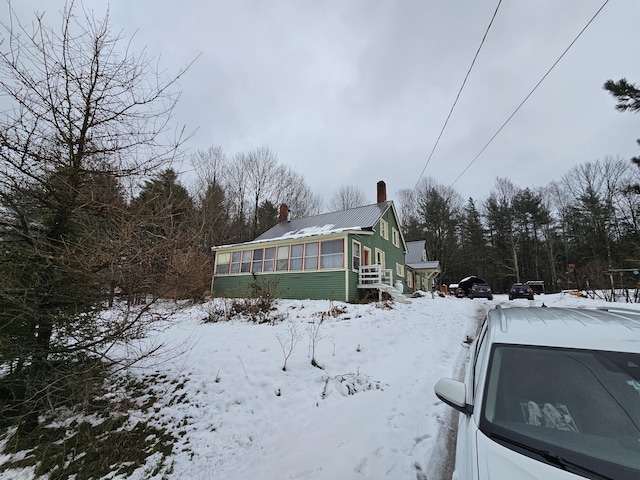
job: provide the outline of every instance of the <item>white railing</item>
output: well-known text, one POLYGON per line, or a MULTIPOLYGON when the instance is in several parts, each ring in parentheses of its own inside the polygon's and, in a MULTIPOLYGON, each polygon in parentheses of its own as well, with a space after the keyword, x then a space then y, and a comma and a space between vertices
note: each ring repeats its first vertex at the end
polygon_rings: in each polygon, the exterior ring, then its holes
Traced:
POLYGON ((360 266, 358 288, 374 288, 379 285, 386 285, 393 286, 393 274, 391 269, 385 269, 381 268, 381 265, 376 264, 372 265, 360 266))

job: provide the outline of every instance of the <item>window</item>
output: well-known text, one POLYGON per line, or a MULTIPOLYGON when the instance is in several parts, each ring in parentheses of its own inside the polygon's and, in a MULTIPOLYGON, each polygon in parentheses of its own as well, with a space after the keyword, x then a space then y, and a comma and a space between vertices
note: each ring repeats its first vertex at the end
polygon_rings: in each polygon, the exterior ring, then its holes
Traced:
POLYGON ((425 262, 427 261, 426 251, 424 249, 422 252, 422 261, 425 262))
POLYGON ((394 246, 399 247, 400 245, 400 238, 398 229, 392 228, 392 242, 394 246))
POLYGON ((376 248, 375 251, 375 256, 376 264, 381 265, 383 269, 384 267, 385 269, 385 255, 384 251, 381 250, 376 248))
MULTIPOLYGON (((231 252, 217 253, 215 261, 215 275, 221 275, 248 273, 258 273, 294 271, 342 268, 345 266, 345 243, 343 239, 338 239, 326 241, 296 244, 231 252)), ((362 261, 363 248, 360 242, 354 242, 353 257, 353 268, 358 269, 362 261)))
POLYGON ((361 243, 353 239, 352 244, 352 269, 358 271, 361 264, 361 243))
POLYGON ((232 253, 231 264, 231 272, 229 273, 236 274, 240 272, 240 268, 241 252, 237 251, 239 252, 234 252, 232 253))
POLYGON ((321 269, 339 268, 343 268, 343 247, 344 243, 342 239, 337 240, 333 240, 321 242, 321 269))
POLYGON ((405 277, 404 276, 404 265, 397 263, 396 264, 396 275, 401 278, 405 277))
POLYGON ((407 284, 409 288, 413 288, 413 274, 412 276, 410 272, 407 272, 407 284))
POLYGON ((383 239, 388 240, 389 236, 388 227, 388 223, 386 220, 382 219, 380 221, 380 234, 383 239))
POLYGON ((263 271, 266 272, 273 272, 274 270, 275 248, 276 247, 270 247, 272 248, 267 248, 263 251, 265 251, 264 258, 264 266, 263 271))
POLYGON ((304 246, 301 244, 291 246, 290 263, 290 271, 298 271, 302 270, 303 256, 303 247, 304 246))
POLYGON ((230 266, 229 266, 231 255, 230 253, 218 253, 216 256, 216 267, 215 274, 229 274, 229 270, 230 266))
POLYGON ((252 272, 256 273, 260 273, 262 272, 263 250, 261 249, 257 249, 253 251, 253 259, 252 272))
POLYGON ((309 243, 305 245, 304 270, 317 270, 318 266, 318 243, 309 243))
POLYGON ((289 250, 289 246, 281 246, 277 248, 277 252, 276 271, 287 271, 288 266, 289 250))
POLYGON ((534 458, 560 458, 571 464, 575 473, 590 471, 590 478, 640 478, 640 457, 637 444, 640 421, 640 398, 638 394, 640 354, 634 353, 493 344, 487 372, 488 376, 480 418, 480 429, 485 435, 499 437, 506 441, 502 445, 534 458), (540 456, 533 452, 546 452, 540 456))
POLYGON ((253 253, 249 250, 244 250, 246 251, 242 251, 241 272, 242 273, 249 273, 251 270, 251 253, 253 253))

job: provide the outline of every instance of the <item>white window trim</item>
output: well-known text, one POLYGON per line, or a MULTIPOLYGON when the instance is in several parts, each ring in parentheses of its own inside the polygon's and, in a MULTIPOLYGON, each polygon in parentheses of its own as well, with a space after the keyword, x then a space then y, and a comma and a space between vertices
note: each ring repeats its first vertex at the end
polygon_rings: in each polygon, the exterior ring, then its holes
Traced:
POLYGON ((399 247, 400 245, 400 235, 398 230, 394 227, 392 227, 392 242, 394 246, 399 247))
POLYGON ((359 240, 352 239, 352 250, 351 267, 352 271, 357 272, 358 270, 354 268, 353 263, 354 258, 360 258, 359 259, 359 266, 363 266, 363 249, 362 244, 359 240), (356 257, 354 253, 355 252, 355 248, 353 247, 357 244, 358 245, 360 254, 359 257, 356 257))
POLYGON ((389 230, 388 223, 385 219, 380 219, 380 236, 386 240, 390 239, 389 238, 389 230))

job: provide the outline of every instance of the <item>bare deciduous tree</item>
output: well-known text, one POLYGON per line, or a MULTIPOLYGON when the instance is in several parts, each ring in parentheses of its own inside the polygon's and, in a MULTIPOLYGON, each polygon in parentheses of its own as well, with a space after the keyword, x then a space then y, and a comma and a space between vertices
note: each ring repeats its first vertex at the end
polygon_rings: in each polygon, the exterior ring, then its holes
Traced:
POLYGON ((282 349, 284 360, 282 370, 287 371, 287 362, 298 342, 302 339, 302 335, 298 328, 299 324, 293 321, 289 321, 287 324, 287 330, 286 334, 276 331, 275 336, 282 349))
POLYGON ((323 368, 317 361, 315 356, 318 343, 325 337, 320 333, 321 325, 321 321, 307 323, 306 330, 309 337, 309 354, 311 357, 311 365, 318 368, 322 369, 323 368))
POLYGON ((172 161, 185 138, 182 131, 172 134, 172 116, 179 94, 176 83, 186 70, 168 78, 155 70, 155 60, 132 52, 122 37, 112 34, 108 17, 97 19, 88 11, 76 8, 72 1, 63 12, 60 32, 48 27, 40 15, 31 26, 22 24, 10 7, 8 21, 1 23, 5 41, 0 46, 0 93, 6 106, 0 119, 0 207, 4 213, 0 225, 2 294, 0 298, 0 348, 2 400, 20 423, 19 431, 32 432, 38 425, 39 414, 45 409, 70 401, 56 372, 82 365, 117 341, 125 340, 142 320, 137 314, 112 321, 108 329, 100 318, 98 306, 108 298, 114 255, 131 254, 121 242, 126 236, 122 229, 133 224, 127 217, 125 180, 132 181, 172 161))
POLYGON ((344 210, 365 205, 367 204, 366 196, 362 190, 357 187, 346 185, 342 185, 333 194, 328 203, 329 209, 335 211, 344 210))

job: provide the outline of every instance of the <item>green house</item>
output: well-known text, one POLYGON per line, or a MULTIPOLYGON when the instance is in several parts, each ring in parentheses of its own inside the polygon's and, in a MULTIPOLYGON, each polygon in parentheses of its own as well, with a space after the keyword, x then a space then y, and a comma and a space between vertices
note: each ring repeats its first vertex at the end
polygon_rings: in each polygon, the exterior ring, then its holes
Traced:
POLYGON ((409 277, 405 262, 407 250, 393 202, 386 199, 386 187, 383 181, 377 184, 377 203, 365 206, 303 218, 291 219, 286 205, 281 205, 277 224, 251 242, 213 247, 215 254, 215 270, 212 281, 212 293, 217 296, 246 297, 257 287, 279 298, 298 299, 329 299, 339 301, 353 302, 376 290, 378 294, 385 291, 401 300, 401 291, 407 291, 409 277))

